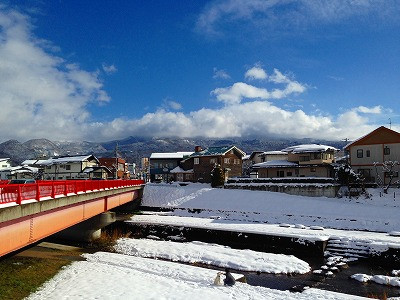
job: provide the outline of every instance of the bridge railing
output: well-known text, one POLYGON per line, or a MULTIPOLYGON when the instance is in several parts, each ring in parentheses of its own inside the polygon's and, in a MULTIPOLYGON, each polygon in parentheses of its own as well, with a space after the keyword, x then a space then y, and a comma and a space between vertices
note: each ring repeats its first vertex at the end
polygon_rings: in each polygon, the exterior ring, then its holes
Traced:
POLYGON ((63 196, 110 189, 135 186, 139 186, 144 184, 144 180, 70 180, 62 181, 58 180, 54 181, 43 180, 30 184, 0 184, 0 204, 11 203, 21 204, 24 200, 34 200, 38 201, 63 196))

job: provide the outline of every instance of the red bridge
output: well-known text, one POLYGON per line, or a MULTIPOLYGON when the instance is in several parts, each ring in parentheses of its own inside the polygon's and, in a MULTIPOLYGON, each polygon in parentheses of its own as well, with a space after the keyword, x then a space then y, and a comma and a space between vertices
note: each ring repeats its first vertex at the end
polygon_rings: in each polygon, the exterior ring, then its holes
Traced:
POLYGON ((44 238, 116 207, 136 200, 141 197, 145 181, 139 180, 70 180, 66 181, 39 181, 33 184, 9 184, 0 181, 0 256, 4 255, 36 242, 44 238))

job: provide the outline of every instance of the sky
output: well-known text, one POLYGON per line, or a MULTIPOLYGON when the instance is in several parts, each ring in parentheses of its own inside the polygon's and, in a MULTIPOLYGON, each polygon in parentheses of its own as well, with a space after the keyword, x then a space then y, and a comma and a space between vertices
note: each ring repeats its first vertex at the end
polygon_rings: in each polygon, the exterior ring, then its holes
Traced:
POLYGON ((207 138, 252 137, 316 138, 329 140, 356 139, 382 125, 400 131, 400 0, 295 0, 126 1, 0 0, 0 143, 13 138, 22 142, 34 138, 47 138, 51 140, 82 140, 99 142, 125 138, 129 136, 158 137, 207 138))

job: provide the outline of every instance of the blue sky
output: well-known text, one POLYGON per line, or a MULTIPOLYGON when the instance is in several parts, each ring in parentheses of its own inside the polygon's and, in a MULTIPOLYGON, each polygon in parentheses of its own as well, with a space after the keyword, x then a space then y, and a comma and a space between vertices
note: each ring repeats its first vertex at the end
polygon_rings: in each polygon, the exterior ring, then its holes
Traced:
POLYGON ((334 139, 355 138, 391 121, 393 129, 399 130, 400 66, 400 2, 395 0, 336 0, 294 1, 290 0, 148 1, 0 1, 0 106, 0 141, 15 139, 23 141, 33 138, 48 138, 54 140, 76 140, 105 141, 131 136, 180 137, 248 137, 267 136, 334 139))

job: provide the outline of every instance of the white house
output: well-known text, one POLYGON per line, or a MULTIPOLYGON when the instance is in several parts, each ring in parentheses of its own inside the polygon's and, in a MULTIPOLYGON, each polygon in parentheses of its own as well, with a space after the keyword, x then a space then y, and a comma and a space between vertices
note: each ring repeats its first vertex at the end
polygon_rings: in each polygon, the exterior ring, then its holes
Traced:
POLYGON ((60 180, 73 179, 96 178, 108 178, 103 174, 107 171, 103 168, 104 169, 95 168, 100 166, 99 160, 93 155, 84 155, 80 156, 71 156, 59 157, 51 158, 40 163, 44 166, 44 171, 43 175, 44 179, 49 180, 60 180), (96 171, 96 173, 92 172, 96 171))

